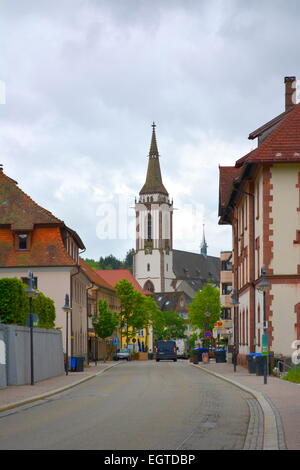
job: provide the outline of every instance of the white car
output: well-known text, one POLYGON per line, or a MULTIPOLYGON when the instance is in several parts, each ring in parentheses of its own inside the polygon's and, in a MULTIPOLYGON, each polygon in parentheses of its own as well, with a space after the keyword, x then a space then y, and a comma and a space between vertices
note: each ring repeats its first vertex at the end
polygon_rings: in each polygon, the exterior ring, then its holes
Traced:
POLYGON ((120 360, 124 359, 128 361, 132 358, 131 357, 129 349, 125 348, 120 348, 122 349, 119 349, 116 355, 116 359, 119 360, 120 360))

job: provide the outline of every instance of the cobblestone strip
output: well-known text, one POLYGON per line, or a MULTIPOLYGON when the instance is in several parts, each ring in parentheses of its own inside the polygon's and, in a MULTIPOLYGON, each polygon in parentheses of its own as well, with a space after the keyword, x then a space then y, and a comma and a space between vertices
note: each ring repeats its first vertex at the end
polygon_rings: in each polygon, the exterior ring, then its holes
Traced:
POLYGON ((261 408, 256 399, 248 399, 247 402, 249 407, 250 415, 250 419, 246 438, 243 450, 262 450, 263 446, 263 437, 264 417, 261 408))
POLYGON ((287 450, 287 447, 285 438, 284 429, 281 416, 278 410, 267 396, 264 395, 264 397, 269 404, 272 409, 275 416, 277 429, 278 441, 278 446, 280 450, 287 450))
POLYGON ((209 370, 201 366, 191 364, 195 367, 199 368, 205 372, 215 376, 230 383, 251 394, 258 402, 262 409, 263 414, 264 418, 263 433, 263 450, 279 450, 279 442, 278 437, 277 422, 276 417, 274 411, 274 406, 267 400, 262 393, 249 388, 245 386, 240 383, 220 374, 209 370))

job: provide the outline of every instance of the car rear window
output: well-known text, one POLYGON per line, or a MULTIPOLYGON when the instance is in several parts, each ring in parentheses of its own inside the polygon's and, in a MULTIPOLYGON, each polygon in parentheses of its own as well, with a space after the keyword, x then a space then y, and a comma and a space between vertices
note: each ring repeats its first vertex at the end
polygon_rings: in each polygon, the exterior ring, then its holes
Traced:
POLYGON ((156 345, 159 351, 174 351, 175 346, 176 348, 176 343, 173 341, 158 341, 156 345))

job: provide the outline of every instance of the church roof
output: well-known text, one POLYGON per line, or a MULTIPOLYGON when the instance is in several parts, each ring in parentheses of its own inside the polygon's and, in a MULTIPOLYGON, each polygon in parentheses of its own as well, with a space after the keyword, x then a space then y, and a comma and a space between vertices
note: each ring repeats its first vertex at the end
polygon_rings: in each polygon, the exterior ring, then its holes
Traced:
POLYGON ((155 130, 155 126, 154 122, 152 126, 153 128, 151 142, 149 153, 148 167, 147 172, 146 181, 139 194, 141 195, 146 194, 163 194, 167 196, 169 195, 166 189, 163 184, 162 179, 160 167, 159 156, 157 145, 155 130))
POLYGON ((188 252, 179 250, 173 250, 173 270, 177 280, 193 280, 198 282, 199 286, 204 283, 210 278, 213 282, 219 283, 220 279, 220 271, 221 263, 220 258, 211 256, 205 256, 201 254, 188 252))
POLYGON ((186 302, 190 303, 192 299, 185 293, 181 291, 174 291, 176 292, 172 292, 154 293, 153 296, 154 300, 156 301, 157 305, 161 311, 174 311, 181 312, 179 311, 185 312, 186 308, 180 306, 179 301, 181 298, 185 298, 186 302))

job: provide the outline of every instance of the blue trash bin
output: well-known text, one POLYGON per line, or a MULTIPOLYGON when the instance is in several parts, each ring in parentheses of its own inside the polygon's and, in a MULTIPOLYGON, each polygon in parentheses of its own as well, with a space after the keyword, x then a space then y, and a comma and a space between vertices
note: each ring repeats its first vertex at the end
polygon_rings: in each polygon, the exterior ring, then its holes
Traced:
POLYGON ((77 358, 75 357, 71 357, 71 371, 74 371, 72 372, 76 371, 77 363, 77 358))

